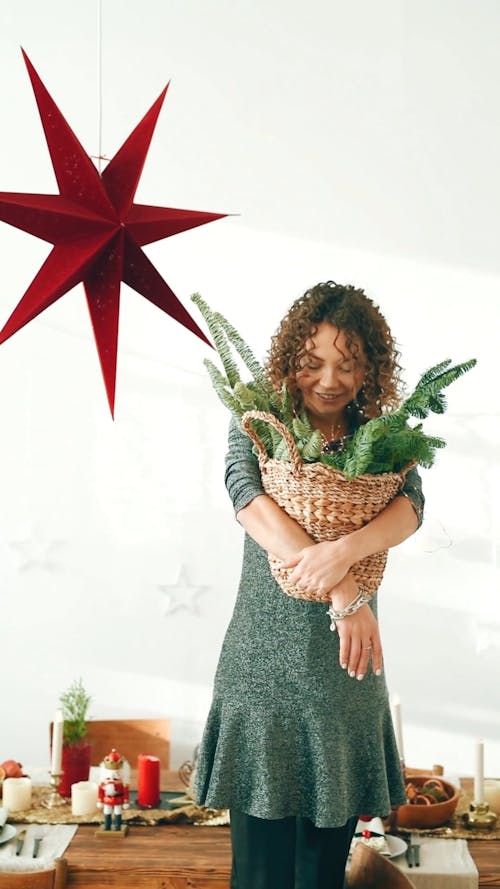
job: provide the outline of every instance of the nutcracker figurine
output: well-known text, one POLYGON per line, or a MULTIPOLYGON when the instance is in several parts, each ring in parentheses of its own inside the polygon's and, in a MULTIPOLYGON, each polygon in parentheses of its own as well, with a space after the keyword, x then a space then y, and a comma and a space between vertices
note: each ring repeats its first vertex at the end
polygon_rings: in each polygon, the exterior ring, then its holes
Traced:
POLYGON ((129 789, 128 784, 124 783, 123 776, 124 759, 117 750, 113 748, 103 761, 101 768, 101 778, 98 795, 98 807, 103 809, 105 831, 113 830, 118 831, 122 830, 122 809, 129 808, 129 789))

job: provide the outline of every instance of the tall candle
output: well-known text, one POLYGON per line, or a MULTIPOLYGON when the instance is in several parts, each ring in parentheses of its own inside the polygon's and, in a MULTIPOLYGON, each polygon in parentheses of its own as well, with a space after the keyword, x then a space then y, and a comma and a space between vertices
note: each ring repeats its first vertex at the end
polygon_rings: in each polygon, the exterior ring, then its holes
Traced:
POLYGON ((484 781, 484 801, 489 804, 489 809, 500 816, 500 779, 490 779, 486 778, 484 781))
POLYGON ((6 778, 3 782, 3 806, 11 811, 22 811, 30 808, 31 804, 32 790, 32 783, 30 777, 18 777, 16 778, 6 778))
POLYGON ((484 802, 484 741, 480 739, 476 742, 475 749, 475 761, 474 784, 474 802, 479 803, 484 802))
POLYGON ((403 738, 400 697, 396 694, 391 697, 390 705, 397 747, 399 756, 401 762, 404 762, 404 753, 403 738))
POLYGON ((158 806, 160 799, 160 761, 158 757, 146 754, 139 754, 138 758, 137 795, 137 802, 139 806, 150 807, 158 806))
POLYGON ((72 814, 81 816, 93 814, 97 810, 98 790, 98 784, 88 781, 83 781, 72 784, 71 789, 71 802, 72 814))
POLYGON ((52 774, 61 774, 62 758, 63 734, 64 722, 62 710, 57 710, 53 724, 52 739, 52 746, 51 769, 52 774))

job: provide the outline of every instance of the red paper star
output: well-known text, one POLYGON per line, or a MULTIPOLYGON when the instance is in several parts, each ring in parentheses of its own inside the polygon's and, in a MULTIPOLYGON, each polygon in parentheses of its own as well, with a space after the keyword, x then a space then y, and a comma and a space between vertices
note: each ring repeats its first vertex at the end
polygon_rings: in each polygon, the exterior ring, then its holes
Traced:
POLYGON ((59 195, 0 193, 0 219, 53 244, 53 249, 0 333, 2 343, 81 281, 84 285, 107 395, 112 415, 114 408, 120 293, 121 280, 208 343, 206 337, 141 249, 145 245, 220 218, 227 215, 135 204, 133 200, 154 130, 168 87, 163 92, 100 175, 44 86, 27 55, 22 51, 35 95, 59 189, 59 195))

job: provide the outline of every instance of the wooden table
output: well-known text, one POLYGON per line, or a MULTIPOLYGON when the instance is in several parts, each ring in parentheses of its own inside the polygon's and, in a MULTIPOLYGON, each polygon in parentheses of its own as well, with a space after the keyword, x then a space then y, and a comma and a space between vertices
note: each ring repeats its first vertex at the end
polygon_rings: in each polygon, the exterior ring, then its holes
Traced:
MULTIPOLYGON (((230 863, 231 858, 229 829, 224 827, 195 827, 187 826, 132 827, 126 839, 95 839, 95 827, 80 826, 66 854, 69 868, 68 886, 84 889, 168 889, 229 889, 230 863)), ((500 888, 500 841, 477 840, 469 842, 469 849, 478 869, 480 889, 500 888)))
MULTIPOLYGON (((68 864, 68 886, 83 889, 229 889, 231 853, 229 828, 164 825, 158 827, 132 826, 126 838, 95 836, 95 827, 81 825, 65 854, 68 864)), ((480 889, 500 888, 500 840, 470 840, 469 849, 478 869, 480 889)), ((180 786, 174 773, 169 773, 161 783, 165 788, 177 790, 180 786)))
POLYGON ((80 826, 65 855, 68 863, 68 886, 84 889, 149 889, 229 889, 230 865, 231 858, 229 828, 221 827, 204 827, 164 825, 157 827, 132 826, 126 838, 95 838, 95 827, 80 826))

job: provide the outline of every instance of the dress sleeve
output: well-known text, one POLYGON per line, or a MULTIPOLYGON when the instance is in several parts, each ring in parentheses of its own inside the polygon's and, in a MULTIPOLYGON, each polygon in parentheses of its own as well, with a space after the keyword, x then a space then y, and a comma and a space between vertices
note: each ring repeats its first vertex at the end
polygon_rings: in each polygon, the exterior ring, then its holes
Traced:
POLYGON ((225 460, 225 483, 236 514, 251 502, 255 497, 265 493, 262 483, 260 471, 257 458, 253 451, 252 441, 239 427, 234 417, 229 427, 228 450, 225 460))
POLYGON ((406 496, 410 501, 416 513, 418 520, 418 528, 422 524, 424 513, 424 507, 425 501, 422 490, 422 485, 420 476, 416 468, 413 468, 407 473, 404 484, 400 492, 400 495, 406 496))

